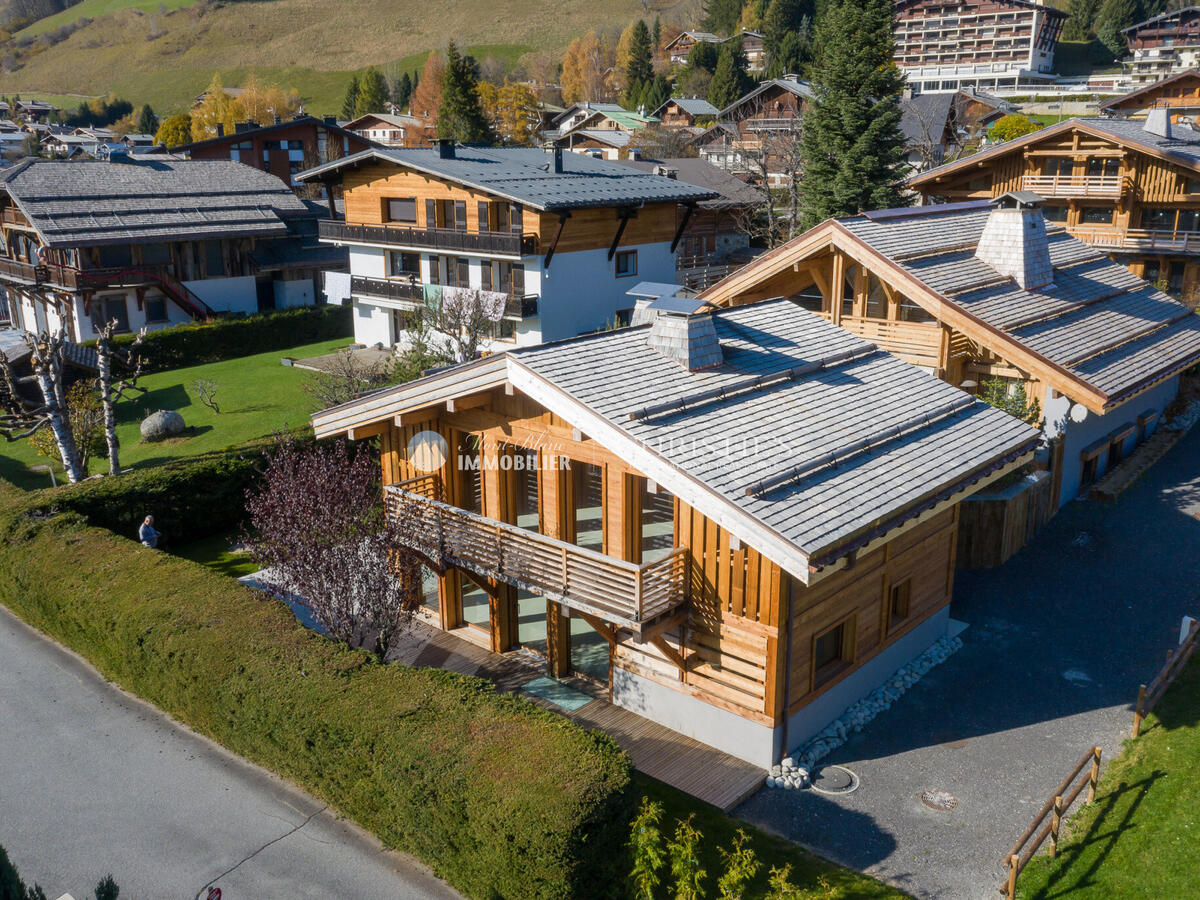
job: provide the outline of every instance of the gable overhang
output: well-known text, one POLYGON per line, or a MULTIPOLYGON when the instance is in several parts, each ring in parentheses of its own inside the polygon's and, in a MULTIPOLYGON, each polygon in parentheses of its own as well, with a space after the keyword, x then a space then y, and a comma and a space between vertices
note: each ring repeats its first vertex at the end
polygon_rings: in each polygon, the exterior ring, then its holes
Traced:
POLYGON ((946 296, 934 290, 903 267, 856 236, 837 220, 828 220, 804 235, 754 261, 697 296, 719 306, 731 306, 740 294, 749 293, 754 285, 798 267, 814 255, 835 249, 871 271, 925 310, 940 322, 953 328, 1021 370, 1035 376, 1055 390, 1099 415, 1115 405, 1114 400, 1073 373, 1028 348, 1000 329, 969 313, 946 296))

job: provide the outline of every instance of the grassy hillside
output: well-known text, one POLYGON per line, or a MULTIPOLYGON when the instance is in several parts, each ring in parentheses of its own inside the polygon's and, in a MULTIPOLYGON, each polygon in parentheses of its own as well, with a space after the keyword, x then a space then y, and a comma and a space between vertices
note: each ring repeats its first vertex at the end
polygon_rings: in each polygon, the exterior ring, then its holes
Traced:
POLYGON ((403 60, 406 68, 416 68, 428 51, 454 38, 481 59, 489 55, 511 60, 532 49, 560 52, 572 38, 593 27, 621 26, 643 12, 640 0, 457 0, 453 4, 434 0, 272 0, 215 4, 170 0, 160 14, 160 0, 88 0, 30 28, 42 30, 86 15, 95 19, 61 43, 25 59, 20 70, 0 75, 0 93, 97 94, 113 91, 136 102, 150 102, 159 113, 183 110, 219 70, 226 85, 236 85, 252 70, 261 80, 296 87, 313 113, 334 112, 338 108, 349 72, 370 65, 391 65, 403 60))
POLYGON ((194 4, 198 0, 85 0, 71 7, 62 12, 42 19, 17 32, 16 37, 35 36, 49 30, 85 18, 94 18, 128 8, 136 9, 149 13, 155 13, 163 6, 169 11, 194 4))

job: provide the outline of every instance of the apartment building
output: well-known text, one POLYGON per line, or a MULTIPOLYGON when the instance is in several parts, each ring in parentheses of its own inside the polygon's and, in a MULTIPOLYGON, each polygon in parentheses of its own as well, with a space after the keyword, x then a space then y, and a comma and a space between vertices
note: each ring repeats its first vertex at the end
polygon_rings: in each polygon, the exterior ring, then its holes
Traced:
POLYGON ((1185 8, 1168 11, 1123 30, 1131 54, 1122 61, 1126 79, 1135 86, 1145 86, 1196 67, 1200 62, 1200 6, 1189 6, 1185 8))

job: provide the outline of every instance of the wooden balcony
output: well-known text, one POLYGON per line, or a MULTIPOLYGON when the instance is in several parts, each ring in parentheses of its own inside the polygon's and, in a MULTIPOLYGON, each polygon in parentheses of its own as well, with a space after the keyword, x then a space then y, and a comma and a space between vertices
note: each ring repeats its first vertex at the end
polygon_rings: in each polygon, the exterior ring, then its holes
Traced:
POLYGON ((6 224, 18 226, 27 228, 31 227, 25 214, 16 208, 11 207, 7 207, 0 211, 0 222, 6 224))
POLYGON ((1189 254, 1200 254, 1200 232, 1178 231, 1147 229, 1123 229, 1115 227, 1078 225, 1066 228, 1073 236, 1100 249, 1189 254))
POLYGON ((25 284, 38 284, 44 280, 44 268, 33 264, 5 257, 0 257, 0 279, 15 281, 25 284))
POLYGON ((167 264, 142 264, 120 267, 111 267, 84 269, 53 264, 48 264, 41 267, 44 273, 44 282, 71 290, 90 290, 102 287, 129 286, 148 284, 157 284, 169 279, 173 280, 172 267, 167 264))
POLYGON ((385 488, 387 515, 405 523, 403 542, 441 572, 453 566, 485 579, 495 579, 545 597, 569 609, 633 632, 634 640, 645 640, 687 601, 687 550, 679 547, 659 561, 638 565, 463 510, 435 499, 439 494, 437 476, 428 476, 385 488))
POLYGON ((1123 194, 1127 179, 1123 176, 1077 176, 1025 175, 1022 179, 1022 189, 1034 192, 1046 198, 1063 198, 1086 199, 1095 198, 1118 199, 1123 194))
MULTIPOLYGON (((399 301, 408 304, 415 310, 424 306, 425 285, 418 280, 398 279, 379 279, 360 276, 351 276, 351 292, 356 295, 399 301)), ((539 297, 510 291, 507 298, 503 318, 521 321, 537 317, 539 297)))
POLYGON ((536 236, 531 234, 499 232, 471 232, 463 230, 439 228, 414 228, 389 225, 358 224, 334 220, 322 220, 318 223, 320 239, 342 243, 358 243, 431 250, 446 252, 469 252, 513 257, 517 258, 537 254, 536 236))
MULTIPOLYGON (((937 323, 922 323, 843 315, 839 322, 841 327, 874 344, 881 349, 913 364, 936 368, 940 366, 941 328, 937 323)), ((822 311, 821 316, 827 320, 831 318, 829 313, 822 311)))

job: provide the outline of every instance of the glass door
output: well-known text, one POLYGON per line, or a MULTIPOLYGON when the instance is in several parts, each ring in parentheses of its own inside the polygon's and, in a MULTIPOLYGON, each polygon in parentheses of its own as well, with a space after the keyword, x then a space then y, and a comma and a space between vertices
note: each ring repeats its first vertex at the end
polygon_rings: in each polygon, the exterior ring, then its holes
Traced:
MULTIPOLYGON (((504 450, 513 462, 509 471, 509 521, 520 528, 540 533, 538 478, 538 451, 508 446, 504 450)), ((543 657, 547 655, 547 601, 545 597, 522 589, 516 589, 517 622, 517 643, 543 657)))
MULTIPOLYGON (((604 472, 600 466, 572 460, 567 475, 569 482, 569 520, 572 542, 579 546, 603 553, 604 472)), ((604 684, 609 682, 609 643, 579 615, 572 614, 570 618, 570 656, 572 669, 576 674, 604 684)))
MULTIPOLYGON (((476 434, 460 433, 458 440, 458 507, 480 515, 484 514, 482 500, 481 442, 476 434)), ((463 624, 490 634, 490 599, 488 594, 460 571, 457 578, 461 603, 461 619, 463 624)))

